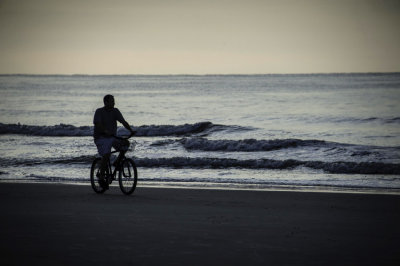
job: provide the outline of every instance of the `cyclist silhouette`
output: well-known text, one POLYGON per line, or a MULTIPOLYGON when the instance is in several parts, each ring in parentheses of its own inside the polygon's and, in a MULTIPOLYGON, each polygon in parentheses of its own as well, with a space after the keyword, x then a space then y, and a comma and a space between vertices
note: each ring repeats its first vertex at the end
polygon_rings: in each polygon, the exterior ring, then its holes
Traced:
POLYGON ((129 147, 129 143, 127 140, 123 140, 115 138, 117 130, 117 121, 119 122, 134 135, 134 132, 129 125, 129 123, 125 121, 120 111, 116 108, 114 108, 115 104, 114 96, 110 95, 107 95, 103 97, 104 107, 98 108, 95 112, 93 121, 94 125, 94 141, 97 147, 99 153, 102 158, 101 162, 101 166, 100 177, 102 183, 107 187, 108 183, 104 181, 104 175, 111 152, 111 148, 113 147, 117 150, 121 151, 121 153, 117 160, 125 154, 129 147))

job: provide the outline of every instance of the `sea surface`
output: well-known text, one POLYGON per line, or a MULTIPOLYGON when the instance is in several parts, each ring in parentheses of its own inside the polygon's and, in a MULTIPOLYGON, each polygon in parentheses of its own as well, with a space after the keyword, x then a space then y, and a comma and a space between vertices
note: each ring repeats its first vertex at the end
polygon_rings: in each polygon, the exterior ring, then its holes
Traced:
MULTIPOLYGON (((70 76, 56 75, 0 75, 0 181, 25 182, 55 182, 89 184, 89 173, 92 160, 98 155, 92 137, 94 111, 103 105, 103 95, 111 94, 115 96, 116 106, 137 132, 135 149, 126 154, 134 159, 138 166, 139 176, 138 186, 165 186, 217 188, 326 190, 400 192, 400 73, 355 74, 251 75, 165 75, 159 76, 137 75, 116 75, 100 76, 74 75, 70 76)), ((124 135, 124 130, 120 129, 119 134, 124 135)))

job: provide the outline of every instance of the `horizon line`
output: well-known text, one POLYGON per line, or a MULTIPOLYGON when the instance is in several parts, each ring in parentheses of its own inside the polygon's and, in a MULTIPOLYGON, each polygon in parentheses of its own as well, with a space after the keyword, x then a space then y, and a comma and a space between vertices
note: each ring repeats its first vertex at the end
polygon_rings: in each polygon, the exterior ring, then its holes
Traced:
POLYGON ((46 74, 24 73, 0 73, 0 76, 247 76, 278 75, 328 75, 341 74, 341 75, 345 74, 349 75, 354 74, 400 74, 400 71, 392 71, 386 72, 380 71, 378 72, 318 72, 300 73, 302 72, 294 73, 219 73, 221 74, 216 73, 200 74, 191 73, 171 74, 111 74, 86 74, 82 73, 78 74, 79 73, 71 74, 46 74))

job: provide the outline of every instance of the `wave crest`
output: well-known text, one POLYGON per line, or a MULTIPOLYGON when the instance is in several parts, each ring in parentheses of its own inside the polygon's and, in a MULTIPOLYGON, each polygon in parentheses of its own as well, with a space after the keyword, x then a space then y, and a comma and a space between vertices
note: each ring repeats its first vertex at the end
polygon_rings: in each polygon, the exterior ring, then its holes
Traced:
POLYGON ((301 146, 313 146, 326 144, 326 141, 314 140, 288 139, 264 140, 249 139, 239 140, 210 140, 203 138, 185 138, 180 140, 179 140, 182 144, 187 150, 215 151, 242 152, 266 151, 277 150, 285 148, 289 148, 301 146))
POLYGON ((400 175, 400 164, 393 164, 374 162, 363 162, 359 163, 353 162, 331 162, 313 161, 283 160, 261 159, 257 159, 241 160, 225 158, 200 158, 178 157, 174 157, 172 158, 136 158, 135 161, 139 167, 162 167, 185 168, 233 168, 256 169, 278 169, 276 170, 292 169, 298 167, 305 167, 318 170, 322 170, 329 173, 338 174, 375 174, 400 175))
POLYGON ((72 125, 62 124, 51 126, 36 126, 32 125, 10 124, 6 124, 0 123, 0 134, 17 134, 37 136, 92 136, 93 132, 93 127, 88 126, 84 126, 78 127, 72 125))
POLYGON ((159 125, 141 126, 134 129, 137 130, 137 136, 177 136, 191 134, 202 133, 210 130, 217 125, 210 122, 200 122, 195 124, 173 125, 159 125))
MULTIPOLYGON (((15 124, 6 124, 0 123, 0 134, 17 134, 37 136, 93 136, 93 126, 75 126, 66 124, 62 124, 51 126, 39 126, 15 124)), ((211 133, 215 131, 234 129, 242 130, 243 128, 235 126, 216 125, 210 122, 198 122, 200 123, 177 125, 145 125, 133 128, 137 131, 136 136, 180 136, 203 133, 211 133)))

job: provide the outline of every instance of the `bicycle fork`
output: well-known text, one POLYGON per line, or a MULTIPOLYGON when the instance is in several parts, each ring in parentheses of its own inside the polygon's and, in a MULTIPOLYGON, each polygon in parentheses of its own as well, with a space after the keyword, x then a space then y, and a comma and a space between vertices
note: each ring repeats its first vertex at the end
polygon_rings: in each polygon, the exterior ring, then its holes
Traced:
POLYGON ((121 170, 124 177, 128 177, 128 178, 132 177, 131 168, 129 167, 120 167, 122 168, 121 170), (126 169, 127 173, 125 171, 126 169))

